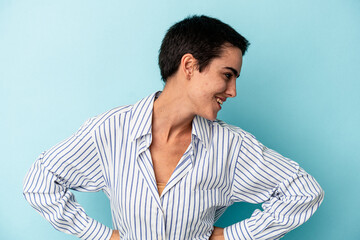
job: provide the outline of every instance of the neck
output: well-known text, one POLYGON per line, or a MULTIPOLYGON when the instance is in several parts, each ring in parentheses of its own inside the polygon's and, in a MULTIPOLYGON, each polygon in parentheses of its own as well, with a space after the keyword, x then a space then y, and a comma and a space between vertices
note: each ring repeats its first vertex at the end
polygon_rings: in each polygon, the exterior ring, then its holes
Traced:
POLYGON ((185 89, 182 89, 180 85, 176 85, 176 81, 172 81, 167 83, 163 91, 158 98, 154 103, 153 111, 152 124, 152 129, 153 137, 155 137, 159 140, 166 143, 180 138, 187 137, 191 135, 192 125, 192 121, 195 115, 189 111, 190 107, 187 99, 186 98, 185 89))

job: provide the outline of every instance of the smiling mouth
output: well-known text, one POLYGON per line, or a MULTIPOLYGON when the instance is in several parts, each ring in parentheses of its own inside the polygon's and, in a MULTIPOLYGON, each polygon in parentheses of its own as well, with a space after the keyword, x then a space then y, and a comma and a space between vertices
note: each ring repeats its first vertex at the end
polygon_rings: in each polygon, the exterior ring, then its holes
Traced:
POLYGON ((220 98, 216 98, 216 100, 221 106, 223 103, 223 102, 220 98))

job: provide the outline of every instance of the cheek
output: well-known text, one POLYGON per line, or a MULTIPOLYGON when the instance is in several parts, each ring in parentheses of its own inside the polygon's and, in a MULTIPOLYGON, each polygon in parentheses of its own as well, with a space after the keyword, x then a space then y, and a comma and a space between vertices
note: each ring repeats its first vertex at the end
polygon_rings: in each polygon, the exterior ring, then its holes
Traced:
POLYGON ((202 99, 204 98, 208 98, 213 92, 213 88, 212 84, 205 80, 206 81, 201 81, 192 88, 192 92, 197 96, 202 99))
POLYGON ((215 93, 216 94, 222 93, 225 92, 226 88, 227 90, 227 85, 225 81, 221 82, 219 82, 215 84, 214 83, 213 90, 215 93))

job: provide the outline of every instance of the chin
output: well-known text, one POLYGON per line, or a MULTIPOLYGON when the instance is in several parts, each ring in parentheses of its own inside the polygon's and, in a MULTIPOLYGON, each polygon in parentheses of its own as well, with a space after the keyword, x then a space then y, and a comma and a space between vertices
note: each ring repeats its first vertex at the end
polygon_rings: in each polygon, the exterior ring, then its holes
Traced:
POLYGON ((208 114, 204 115, 198 115, 206 119, 211 121, 215 121, 217 117, 217 114, 213 115, 214 114, 208 114))
POLYGON ((216 117, 208 118, 207 119, 211 121, 215 121, 217 117, 215 116, 216 117))
POLYGON ((201 110, 201 107, 197 113, 195 113, 195 114, 204 118, 211 121, 215 121, 217 118, 218 113, 217 109, 211 108, 207 108, 203 107, 201 110))

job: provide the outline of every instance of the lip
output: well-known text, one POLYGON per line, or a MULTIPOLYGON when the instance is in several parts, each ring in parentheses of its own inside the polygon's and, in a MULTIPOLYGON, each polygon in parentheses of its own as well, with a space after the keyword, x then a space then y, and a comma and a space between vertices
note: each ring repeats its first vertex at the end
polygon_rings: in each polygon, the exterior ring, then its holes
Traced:
MULTIPOLYGON (((220 99, 222 102, 223 104, 226 100, 226 98, 219 97, 215 96, 216 99, 220 99)), ((222 108, 222 107, 220 103, 216 101, 216 102, 218 106, 220 111, 222 108)))

